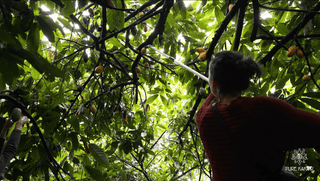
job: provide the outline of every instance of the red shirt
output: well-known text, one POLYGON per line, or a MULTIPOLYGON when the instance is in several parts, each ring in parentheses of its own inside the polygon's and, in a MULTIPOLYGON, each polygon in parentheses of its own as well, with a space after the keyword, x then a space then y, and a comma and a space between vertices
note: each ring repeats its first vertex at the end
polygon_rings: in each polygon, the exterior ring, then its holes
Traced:
POLYGON ((281 100, 264 96, 260 97, 240 97, 231 101, 229 105, 216 103, 217 108, 237 142, 239 146, 236 146, 227 133, 217 120, 210 103, 215 97, 211 92, 196 114, 197 125, 204 148, 209 160, 213 174, 213 181, 245 180, 247 181, 254 180, 258 180, 258 172, 257 163, 263 165, 272 172, 282 167, 284 159, 284 151, 301 148, 313 148, 320 149, 320 114, 315 114, 300 110, 281 100))

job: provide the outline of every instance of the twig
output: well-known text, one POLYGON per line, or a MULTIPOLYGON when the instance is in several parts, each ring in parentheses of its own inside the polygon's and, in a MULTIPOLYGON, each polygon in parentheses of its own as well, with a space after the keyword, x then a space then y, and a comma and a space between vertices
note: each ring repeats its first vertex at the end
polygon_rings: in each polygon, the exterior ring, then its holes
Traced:
POLYGON ((278 11, 289 11, 298 12, 309 13, 313 13, 320 14, 320 12, 316 11, 308 10, 304 10, 290 9, 280 8, 276 8, 264 6, 260 4, 259 3, 259 7, 266 9, 268 9, 278 11))
MULTIPOLYGON (((125 17, 125 22, 126 22, 130 19, 136 15, 140 12, 142 11, 149 6, 150 6, 156 3, 159 0, 149 0, 149 1, 145 3, 132 13, 129 16, 125 17)), ((154 8, 153 8, 148 12, 152 12, 154 11, 163 4, 164 0, 161 1, 161 2, 157 4, 154 8)), ((144 15, 146 15, 150 14, 148 13, 146 14, 144 15)))
POLYGON ((188 170, 177 177, 173 179, 172 180, 172 181, 176 180, 180 178, 186 174, 200 166, 201 165, 197 165, 193 167, 188 170))

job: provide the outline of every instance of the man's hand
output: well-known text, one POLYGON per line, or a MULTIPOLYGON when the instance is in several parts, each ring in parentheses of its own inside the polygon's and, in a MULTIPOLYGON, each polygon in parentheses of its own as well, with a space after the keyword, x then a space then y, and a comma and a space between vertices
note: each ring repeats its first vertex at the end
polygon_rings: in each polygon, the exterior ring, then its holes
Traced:
POLYGON ((15 126, 15 129, 21 130, 23 125, 27 123, 29 123, 28 120, 28 118, 22 114, 20 118, 17 122, 15 126))

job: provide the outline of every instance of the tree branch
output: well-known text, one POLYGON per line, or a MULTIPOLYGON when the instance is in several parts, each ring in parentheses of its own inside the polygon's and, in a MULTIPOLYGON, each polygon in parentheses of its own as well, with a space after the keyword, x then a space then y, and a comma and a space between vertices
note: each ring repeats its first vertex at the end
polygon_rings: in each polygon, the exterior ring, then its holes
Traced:
POLYGON ((173 181, 178 179, 185 175, 191 171, 197 168, 198 167, 200 166, 198 165, 197 165, 193 167, 188 170, 177 177, 173 179, 170 179, 173 181))
MULTIPOLYGON (((125 22, 126 22, 130 19, 135 16, 140 12, 142 11, 149 6, 150 6, 156 3, 159 0, 149 0, 149 1, 145 3, 132 13, 129 16, 125 17, 125 22)), ((152 12, 154 11, 164 3, 164 0, 161 1, 161 2, 157 4, 154 8, 153 8, 148 12, 152 12)), ((148 13, 144 15, 149 15, 149 13, 148 13)))
POLYGON ((260 15, 259 4, 258 0, 252 0, 254 12, 254 21, 251 35, 250 40, 252 43, 256 38, 258 29, 260 22, 260 15))
POLYGON ((242 2, 243 3, 248 1, 246 0, 238 0, 232 8, 230 12, 226 15, 225 19, 223 20, 220 26, 216 32, 215 36, 213 38, 208 50, 206 54, 206 58, 207 60, 211 58, 212 55, 216 45, 218 42, 223 32, 228 25, 229 23, 235 15, 239 8, 240 8, 242 2))
POLYGON ((278 11, 291 11, 296 12, 311 13, 320 14, 320 12, 316 11, 308 10, 304 10, 290 9, 280 8, 276 8, 264 6, 260 4, 259 3, 259 7, 266 9, 268 9, 278 11))
POLYGON ((238 20, 237 25, 237 29, 234 42, 233 47, 233 51, 238 51, 239 46, 242 32, 243 26, 244 17, 246 8, 248 2, 247 2, 243 4, 242 5, 240 8, 238 20))
MULTIPOLYGON (((276 36, 272 37, 265 35, 259 35, 255 38, 257 39, 268 40, 281 39, 285 37, 282 36, 276 36)), ((320 38, 320 34, 312 34, 310 35, 297 35, 296 38, 320 38)))

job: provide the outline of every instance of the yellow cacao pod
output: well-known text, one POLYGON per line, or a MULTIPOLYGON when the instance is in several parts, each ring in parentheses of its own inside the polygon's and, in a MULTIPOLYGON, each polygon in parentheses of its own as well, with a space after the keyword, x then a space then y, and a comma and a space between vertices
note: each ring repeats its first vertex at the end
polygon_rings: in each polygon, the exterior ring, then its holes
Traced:
POLYGON ((136 67, 135 71, 137 72, 135 73, 140 73, 141 71, 139 67, 136 67))
POLYGON ((90 110, 94 115, 96 112, 96 108, 93 106, 92 107, 91 105, 90 110))
POLYGON ((142 55, 145 55, 146 53, 146 48, 142 48, 141 51, 142 55))
POLYGON ((49 59, 52 60, 52 53, 53 52, 49 51, 49 59))
POLYGON ((206 51, 202 48, 197 48, 196 50, 200 55, 203 51, 204 52, 206 51))
POLYGON ((200 60, 205 60, 206 58, 206 52, 202 52, 202 54, 201 52, 199 56, 200 60))
POLYGON ((287 52, 287 56, 290 57, 291 57, 296 54, 297 49, 296 46, 293 46, 289 47, 289 48, 287 52))
POLYGON ((299 49, 296 51, 296 55, 298 58, 302 58, 303 57, 303 53, 301 49, 299 49))
POLYGON ((144 66, 148 67, 149 65, 147 61, 146 63, 145 61, 144 66))
POLYGON ((97 68, 96 66, 95 73, 101 73, 103 70, 103 66, 98 66, 97 68))
POLYGON ((312 77, 308 75, 304 75, 302 79, 304 81, 310 80, 311 78, 312 77))
POLYGON ((232 9, 233 5, 234 4, 229 4, 229 11, 232 9))
POLYGON ((111 1, 113 0, 108 0, 109 5, 113 7, 115 6, 113 2, 111 1))

